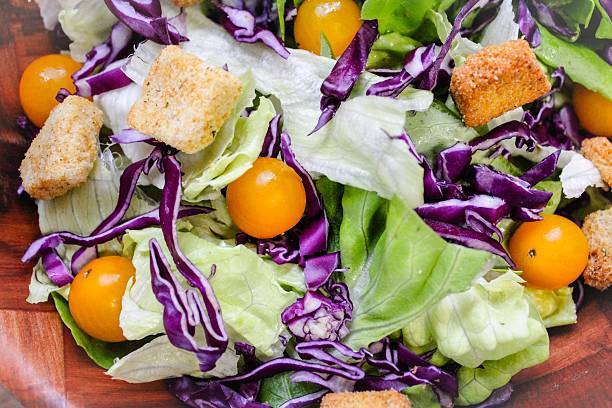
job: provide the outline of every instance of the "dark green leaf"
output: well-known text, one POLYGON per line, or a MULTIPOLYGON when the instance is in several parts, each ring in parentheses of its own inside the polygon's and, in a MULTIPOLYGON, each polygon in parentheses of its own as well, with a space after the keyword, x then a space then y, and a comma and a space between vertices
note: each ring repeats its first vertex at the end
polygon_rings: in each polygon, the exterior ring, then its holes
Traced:
POLYGON ((281 373, 272 377, 264 379, 262 382, 259 397, 259 401, 270 405, 274 408, 278 408, 283 404, 291 399, 312 393, 320 390, 320 386, 310 383, 306 383, 302 382, 298 383, 293 383, 290 378, 290 373, 281 373))
POLYGON ((325 177, 316 180, 316 187, 322 199, 330 226, 329 231, 329 252, 340 251, 340 228, 342 221, 343 214, 342 205, 342 198, 344 190, 344 186, 342 184, 334 182, 325 177))

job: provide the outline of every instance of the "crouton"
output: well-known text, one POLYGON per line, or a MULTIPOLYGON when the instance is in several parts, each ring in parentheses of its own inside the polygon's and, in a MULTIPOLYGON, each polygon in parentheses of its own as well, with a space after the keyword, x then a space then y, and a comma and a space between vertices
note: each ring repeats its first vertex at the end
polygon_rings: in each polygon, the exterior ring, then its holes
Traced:
POLYGON ((20 172, 24 190, 32 197, 43 200, 48 200, 61 196, 87 180, 89 174, 93 168, 97 156, 98 146, 97 138, 103 123, 103 112, 87 99, 77 96, 70 96, 52 110, 49 117, 27 151, 20 167, 20 172))
POLYGON ((588 241, 590 250, 588 263, 583 274, 584 280, 586 284, 600 290, 606 290, 612 283, 612 207, 605 210, 597 211, 588 215, 585 219, 582 229, 588 241))
POLYGON ((608 186, 612 186, 612 143, 607 137, 593 137, 595 138, 586 139, 582 142, 581 151, 584 156, 591 161, 599 171, 602 178, 608 186))
POLYGON ((197 4, 201 2, 201 0, 172 0, 173 3, 178 7, 189 7, 197 4))
POLYGON ((128 116, 129 126, 186 153, 194 153, 206 147, 213 141, 214 135, 229 117, 241 92, 241 83, 239 79, 221 68, 209 66, 196 56, 186 52, 177 46, 168 46, 162 51, 153 65, 145 81, 140 99, 134 104, 128 116))
POLYGON ((452 73, 450 89, 453 98, 467 126, 474 127, 486 124, 492 119, 525 104, 533 101, 550 91, 551 85, 537 61, 533 52, 525 40, 514 40, 503 44, 486 47, 479 52, 468 57, 463 65, 454 69, 452 73))
POLYGON ((320 408, 362 408, 366 407, 371 408, 410 408, 411 404, 407 397, 394 390, 386 391, 351 392, 333 393, 325 394, 321 402, 320 408))

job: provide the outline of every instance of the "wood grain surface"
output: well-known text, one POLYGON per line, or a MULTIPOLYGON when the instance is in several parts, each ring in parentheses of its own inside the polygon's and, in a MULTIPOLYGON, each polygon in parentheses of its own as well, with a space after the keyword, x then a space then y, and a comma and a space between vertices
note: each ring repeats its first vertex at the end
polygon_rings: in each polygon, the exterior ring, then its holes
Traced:
MULTIPOLYGON (((179 407, 178 402, 166 392, 162 382, 140 385, 133 385, 111 380, 102 370, 89 361, 84 352, 78 348, 50 304, 31 305, 25 302, 32 265, 22 265, 19 260, 29 242, 38 236, 36 207, 29 198, 17 198, 18 166, 30 141, 16 130, 15 117, 21 113, 17 90, 21 71, 35 58, 55 50, 50 36, 45 32, 35 3, 24 0, 0 0, 0 7, 0 134, 0 407, 179 407)), ((547 363, 524 371, 514 378, 515 393, 508 407, 567 408, 592 408, 612 406, 612 384, 610 344, 610 321, 612 306, 609 295, 587 290, 585 307, 580 311, 578 325, 551 330, 551 358, 547 363)))

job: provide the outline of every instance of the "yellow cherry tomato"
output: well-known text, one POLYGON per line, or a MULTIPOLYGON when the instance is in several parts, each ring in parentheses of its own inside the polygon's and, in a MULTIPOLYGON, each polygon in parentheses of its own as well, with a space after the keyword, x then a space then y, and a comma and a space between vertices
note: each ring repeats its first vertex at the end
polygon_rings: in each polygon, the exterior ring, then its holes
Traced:
POLYGON ((59 102, 55 99, 58 92, 61 88, 67 88, 71 93, 75 93, 75 87, 71 75, 81 68, 81 64, 73 60, 69 56, 58 54, 51 54, 39 58, 33 61, 26 69, 22 75, 19 86, 19 94, 22 107, 28 118, 38 127, 42 127, 49 115, 51 111, 59 102))
POLYGON ((573 105, 581 125, 588 131, 598 136, 612 137, 612 100, 600 94, 587 89, 581 85, 575 84, 573 95, 573 105))
POLYGON ((522 223, 511 238, 509 244, 509 253, 518 270, 524 271, 521 276, 531 286, 546 289, 556 289, 566 286, 578 278, 586 266, 589 252, 588 243, 580 228, 569 220, 561 216, 549 214, 543 216, 544 220, 522 223))
POLYGON ((119 324, 119 319, 122 306, 122 298, 126 288, 128 280, 135 275, 135 269, 130 260, 120 256, 107 256, 95 259, 84 266, 74 279, 70 288, 69 297, 69 308, 72 315, 77 324, 81 329, 94 338, 108 342, 120 342, 126 340, 119 324))
POLYGON ((259 158, 254 163, 252 168, 228 186, 226 196, 229 213, 235 224, 245 233, 256 238, 271 238, 285 232, 295 226, 303 216, 306 204, 306 196, 304 187, 300 177, 293 169, 283 162, 274 158, 259 158))
POLYGON ((360 9, 353 0, 305 0, 299 7, 294 27, 294 36, 299 47, 320 55, 321 43, 321 33, 324 33, 331 46, 334 56, 340 56, 348 46, 361 25, 360 9))

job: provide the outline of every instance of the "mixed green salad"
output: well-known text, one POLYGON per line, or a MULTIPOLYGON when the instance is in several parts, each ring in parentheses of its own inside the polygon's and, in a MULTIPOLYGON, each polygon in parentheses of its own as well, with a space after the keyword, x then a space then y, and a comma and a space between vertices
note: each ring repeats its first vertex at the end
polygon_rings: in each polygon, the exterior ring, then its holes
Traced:
POLYGON ((136 383, 166 380, 170 392, 190 407, 245 408, 317 406, 327 393, 394 390, 409 398, 413 407, 494 406, 512 398, 511 378, 521 370, 548 360, 548 328, 576 323, 583 292, 581 277, 595 244, 579 227, 589 214, 610 208, 609 181, 612 122, 612 3, 608 0, 276 0, 37 0, 46 28, 69 44, 69 52, 43 57, 26 69, 19 88, 25 115, 17 123, 34 139, 21 168, 24 190, 37 200, 41 237, 28 248, 22 261, 35 263, 28 302, 53 301, 77 343, 113 379, 136 383))

